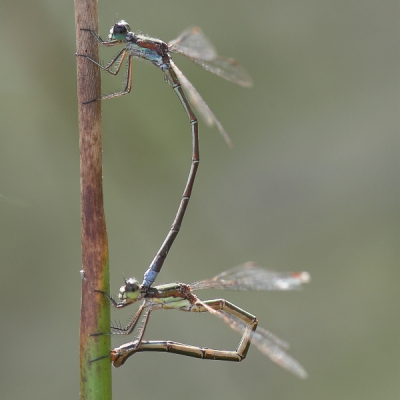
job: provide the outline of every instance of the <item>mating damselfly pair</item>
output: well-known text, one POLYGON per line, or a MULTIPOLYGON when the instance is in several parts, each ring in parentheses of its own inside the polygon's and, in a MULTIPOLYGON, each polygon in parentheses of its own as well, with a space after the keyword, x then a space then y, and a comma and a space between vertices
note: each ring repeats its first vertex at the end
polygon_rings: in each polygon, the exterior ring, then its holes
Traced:
POLYGON ((134 57, 145 59, 163 71, 165 79, 175 91, 190 120, 192 140, 192 160, 189 175, 179 207, 171 228, 154 259, 145 273, 141 284, 131 277, 120 290, 119 303, 112 299, 107 293, 99 291, 109 298, 114 307, 121 308, 141 300, 144 301, 126 328, 112 327, 113 334, 130 334, 136 329, 138 321, 142 322, 135 340, 111 351, 111 359, 115 367, 121 366, 135 352, 150 351, 169 352, 199 358, 233 361, 242 361, 246 356, 251 342, 276 363, 302 378, 306 378, 306 372, 300 364, 285 352, 287 344, 269 332, 260 328, 256 331, 258 321, 256 317, 223 299, 202 301, 192 292, 199 289, 216 288, 239 290, 288 290, 297 289, 303 284, 309 281, 309 276, 306 272, 296 273, 286 273, 272 272, 253 264, 249 263, 234 268, 212 278, 189 285, 181 283, 152 286, 179 231, 191 194, 199 162, 198 123, 191 104, 197 109, 208 125, 215 124, 227 142, 231 144, 229 137, 220 123, 194 87, 173 62, 170 53, 182 54, 210 72, 247 88, 252 85, 252 80, 245 71, 235 60, 219 56, 214 47, 200 29, 196 27, 188 28, 176 39, 167 44, 160 40, 132 32, 128 23, 123 20, 114 24, 106 42, 91 29, 82 29, 90 32, 100 44, 108 47, 124 44, 126 46, 105 67, 87 55, 79 54, 93 62, 105 71, 116 76, 127 57, 127 76, 124 89, 115 93, 96 99, 87 101, 103 100, 121 96, 130 92, 132 85, 132 61, 134 57), (236 351, 217 350, 193 346, 170 341, 143 341, 143 337, 151 312, 160 309, 175 309, 191 312, 208 312, 220 318, 232 328, 241 334, 242 338, 236 351))

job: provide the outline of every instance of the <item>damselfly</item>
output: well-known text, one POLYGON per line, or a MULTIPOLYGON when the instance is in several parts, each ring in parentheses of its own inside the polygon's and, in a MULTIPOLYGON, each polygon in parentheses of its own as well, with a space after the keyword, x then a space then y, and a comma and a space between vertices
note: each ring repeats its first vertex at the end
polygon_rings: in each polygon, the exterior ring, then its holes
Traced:
POLYGON ((220 123, 194 87, 173 62, 170 53, 177 53, 185 56, 205 69, 227 80, 245 87, 252 86, 252 80, 243 68, 233 59, 218 56, 215 48, 199 27, 192 27, 187 29, 176 39, 166 43, 158 39, 131 32, 129 24, 122 19, 112 27, 106 42, 91 29, 82 29, 91 33, 100 44, 108 47, 124 44, 126 45, 105 67, 86 54, 77 54, 88 59, 110 74, 117 75, 126 57, 127 57, 127 76, 124 89, 120 91, 86 102, 109 99, 127 94, 131 91, 132 83, 132 59, 135 57, 147 60, 164 72, 165 79, 175 91, 189 118, 191 126, 192 142, 192 160, 189 175, 179 207, 171 228, 158 252, 144 275, 142 286, 147 289, 153 284, 178 233, 190 198, 199 162, 198 129, 197 119, 192 109, 191 104, 195 107, 208 125, 215 125, 228 143, 231 144, 229 137, 220 123))
POLYGON ((247 263, 221 273, 213 278, 191 284, 175 283, 155 286, 146 290, 133 278, 128 279, 120 289, 119 297, 122 302, 116 302, 107 294, 103 292, 111 301, 115 308, 122 308, 141 300, 144 301, 126 328, 112 327, 112 333, 126 335, 131 334, 140 320, 141 322, 136 339, 111 351, 111 360, 115 368, 121 366, 131 356, 137 352, 150 351, 169 352, 197 358, 230 361, 242 361, 246 356, 251 343, 274 362, 301 378, 305 378, 307 374, 303 367, 293 358, 284 351, 289 347, 287 343, 281 340, 271 333, 261 328, 256 331, 258 321, 256 317, 224 299, 200 300, 193 292, 200 289, 261 290, 289 290, 298 289, 310 280, 309 274, 305 272, 296 273, 290 272, 275 272, 267 270, 253 263, 247 263), (243 335, 236 350, 232 351, 203 348, 171 341, 142 341, 151 312, 159 309, 176 309, 189 312, 208 312, 220 318, 233 329, 243 335))

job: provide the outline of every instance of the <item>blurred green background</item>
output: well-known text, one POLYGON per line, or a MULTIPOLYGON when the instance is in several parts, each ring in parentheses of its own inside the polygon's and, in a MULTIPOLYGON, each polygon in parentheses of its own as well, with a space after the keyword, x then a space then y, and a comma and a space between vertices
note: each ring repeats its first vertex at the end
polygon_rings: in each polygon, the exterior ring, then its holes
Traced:
MULTIPOLYGON (((204 292, 202 298, 224 297, 258 316, 260 324, 291 343, 290 353, 304 365, 310 376, 303 382, 276 366, 253 347, 244 363, 209 362, 174 355, 141 353, 130 359, 123 368, 114 371, 114 399, 144 398, 237 399, 250 398, 285 399, 400 399, 399 292, 400 273, 399 262, 399 27, 399 1, 255 1, 178 0, 137 2, 120 0, 99 3, 100 33, 105 38, 115 18, 127 19, 133 29, 169 41, 190 25, 200 25, 222 54, 237 58, 254 79, 255 87, 242 89, 208 73, 179 56, 173 58, 203 96, 231 136, 235 147, 230 151, 216 130, 200 125, 201 165, 185 221, 157 282, 190 282, 209 277, 250 259, 275 270, 307 270, 313 281, 300 293, 266 293, 204 292)), ((73 2, 42 0, 1 2, 1 122, 0 167, 1 269, 1 399, 71 399, 79 397, 78 345, 81 259, 80 246, 79 169, 76 87, 75 34, 73 2)), ((105 206, 109 238, 112 293, 117 294, 123 275, 141 278, 164 238, 176 212, 190 165, 190 136, 188 120, 175 94, 164 82, 162 72, 144 62, 134 62, 133 94, 103 103, 104 170, 105 206)), ((189 344, 229 349, 235 348, 240 338, 212 316, 160 311, 152 317, 145 338, 174 340, 189 344)), ((103 93, 121 88, 124 74, 115 78, 103 74, 103 93)), ((124 321, 135 311, 134 307, 126 312, 113 312, 113 319, 124 321)), ((116 49, 101 49, 101 60, 110 60, 116 49)))

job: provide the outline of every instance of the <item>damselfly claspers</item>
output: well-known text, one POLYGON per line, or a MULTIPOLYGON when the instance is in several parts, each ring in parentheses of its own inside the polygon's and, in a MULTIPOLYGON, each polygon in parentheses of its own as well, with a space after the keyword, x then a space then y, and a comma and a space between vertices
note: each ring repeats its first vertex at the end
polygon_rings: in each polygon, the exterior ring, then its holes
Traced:
POLYGON ((231 144, 229 137, 220 123, 194 87, 173 62, 170 53, 177 53, 185 56, 205 69, 227 80, 245 87, 252 87, 252 80, 243 68, 233 59, 218 56, 215 48, 199 27, 186 28, 178 38, 167 43, 155 38, 131 32, 129 24, 122 19, 113 25, 108 36, 109 40, 105 41, 92 30, 86 28, 81 30, 89 31, 100 44, 109 47, 122 44, 126 46, 105 67, 87 55, 83 54, 76 54, 88 59, 110 74, 117 75, 126 57, 128 57, 127 76, 124 89, 120 91, 86 102, 109 99, 127 94, 131 91, 132 83, 132 59, 135 57, 147 60, 164 72, 165 79, 171 86, 177 95, 189 118, 191 126, 192 142, 192 161, 188 178, 178 210, 170 230, 155 257, 144 275, 142 286, 147 289, 153 284, 179 231, 191 194, 199 162, 198 129, 197 119, 192 109, 191 104, 197 109, 208 125, 215 125, 228 143, 231 144))
POLYGON ((310 280, 308 272, 275 272, 267 270, 253 263, 247 263, 221 273, 213 278, 197 282, 190 285, 182 283, 175 283, 155 286, 146 290, 133 278, 128 279, 120 289, 119 297, 121 301, 117 302, 104 292, 99 292, 106 295, 111 301, 114 307, 122 308, 141 300, 144 301, 126 328, 112 327, 112 333, 126 335, 131 334, 141 320, 136 339, 111 351, 111 360, 115 368, 121 366, 131 356, 137 352, 150 351, 169 352, 197 358, 230 361, 242 361, 246 356, 251 343, 274 362, 301 378, 305 378, 307 374, 303 367, 293 358, 284 351, 289 345, 261 327, 256 331, 258 321, 256 317, 224 299, 201 300, 192 292, 201 289, 260 290, 289 290, 298 289, 310 280), (142 341, 151 312, 159 309, 176 309, 189 312, 208 312, 220 318, 233 329, 243 336, 236 350, 232 351, 203 348, 171 341, 142 341))

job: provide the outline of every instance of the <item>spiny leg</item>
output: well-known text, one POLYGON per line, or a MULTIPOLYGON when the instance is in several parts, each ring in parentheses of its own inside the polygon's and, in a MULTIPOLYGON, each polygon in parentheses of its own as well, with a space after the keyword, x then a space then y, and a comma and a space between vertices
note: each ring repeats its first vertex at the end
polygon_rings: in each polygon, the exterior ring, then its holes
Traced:
MULTIPOLYGON (((132 332, 136 326, 137 322, 145 307, 145 303, 143 303, 138 310, 130 322, 125 328, 115 327, 110 327, 115 331, 120 331, 116 334, 121 334, 126 335, 132 332)), ((100 290, 94 290, 94 291, 103 295, 107 297, 107 298, 113 306, 113 307, 118 309, 123 308, 131 303, 116 302, 108 293, 100 290)), ((109 335, 115 333, 107 332, 100 332, 91 334, 91 336, 109 335)))
POLYGON ((191 166, 188 178, 182 197, 178 210, 170 230, 168 234, 152 262, 144 275, 142 286, 143 287, 148 289, 154 282, 161 269, 163 264, 174 241, 179 232, 186 209, 189 202, 192 191, 195 178, 199 163, 198 123, 197 119, 182 89, 179 81, 171 65, 170 67, 164 71, 170 81, 173 88, 185 110, 189 118, 191 126, 192 142, 192 157, 191 166))
MULTIPOLYGON (((102 96, 101 98, 95 100, 105 100, 125 95, 131 92, 132 84, 132 56, 130 55, 128 56, 127 75, 125 83, 125 87, 123 90, 107 95, 102 96)), ((117 68, 116 73, 114 74, 110 71, 106 71, 115 75, 118 73, 125 58, 127 53, 127 49, 124 49, 122 54, 120 63, 117 68)))
MULTIPOLYGON (((82 54, 77 54, 77 56, 81 56, 86 58, 98 66, 103 70, 115 76, 119 73, 124 60, 127 56, 128 50, 125 48, 114 58, 105 66, 102 65, 90 57, 86 55, 82 54), (115 71, 110 70, 115 63, 117 63, 117 67, 115 71)), ((83 104, 87 104, 96 101, 101 100, 105 100, 110 99, 115 97, 119 97, 130 93, 132 86, 132 57, 130 54, 128 57, 127 75, 125 83, 125 87, 123 90, 107 95, 102 96, 99 98, 93 99, 83 103, 83 104)))
MULTIPOLYGON (((139 330, 138 337, 134 340, 135 341, 129 342, 130 346, 130 351, 133 352, 137 347, 141 345, 144 334, 149 320, 152 309, 148 309, 145 314, 143 319, 141 328, 139 330)), ((128 357, 119 357, 113 358, 113 351, 111 351, 111 359, 113 363, 113 364, 116 368, 120 366, 125 363, 125 362, 128 357)), ((136 326, 137 321, 136 319, 135 324, 136 326)), ((123 334, 127 334, 129 333, 125 333, 123 334)), ((132 329, 133 330, 134 326, 132 329)))
POLYGON ((140 333, 140 337, 142 337, 144 332, 144 330, 146 327, 149 316, 151 309, 147 306, 145 302, 139 307, 139 309, 138 310, 132 318, 125 328, 118 327, 112 326, 113 334, 122 335, 128 335, 132 333, 141 317, 145 310, 144 317, 143 329, 141 329, 142 333, 140 333), (146 310, 147 309, 146 308, 149 310, 145 311, 146 310))
POLYGON ((76 54, 76 56, 84 57, 92 62, 103 70, 115 76, 118 74, 121 68, 123 62, 128 52, 129 51, 125 48, 119 52, 117 56, 110 60, 110 62, 105 66, 98 62, 89 56, 85 54, 76 54), (113 72, 111 69, 117 62, 117 66, 115 70, 113 72))
MULTIPOLYGON (((113 326, 111 328, 113 332, 111 333, 101 333, 91 334, 91 336, 98 336, 102 335, 107 334, 128 335, 132 333, 141 317, 144 313, 144 317, 141 323, 141 327, 138 329, 138 333, 137 337, 133 343, 135 347, 140 344, 144 335, 149 319, 151 311, 153 311, 153 307, 146 304, 146 301, 144 301, 136 313, 126 327, 124 328, 113 326)), ((114 299, 105 292, 98 290, 94 291, 104 294, 108 298, 115 308, 121 308, 132 303, 125 304, 121 303, 117 303, 114 299)), ((92 362, 108 357, 109 356, 102 356, 89 361, 92 362)))

